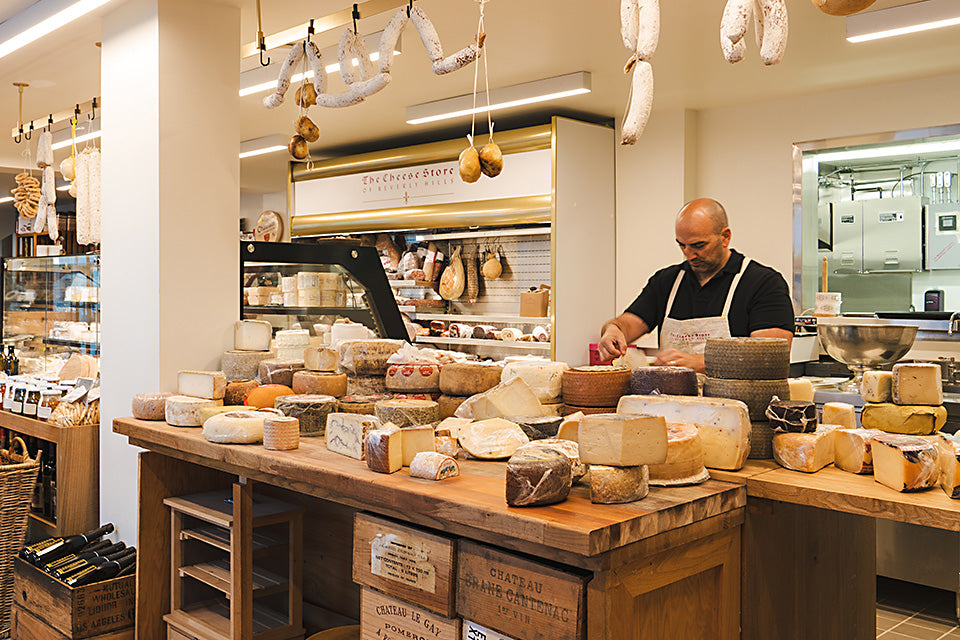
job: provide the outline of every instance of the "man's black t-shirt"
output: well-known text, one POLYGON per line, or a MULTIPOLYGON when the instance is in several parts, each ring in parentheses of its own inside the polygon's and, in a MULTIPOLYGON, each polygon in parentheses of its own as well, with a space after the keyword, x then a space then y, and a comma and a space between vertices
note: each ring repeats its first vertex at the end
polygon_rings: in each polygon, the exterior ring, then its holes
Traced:
MULTIPOLYGON (((731 249, 731 255, 725 266, 702 287, 686 261, 660 270, 651 276, 643 290, 626 311, 639 316, 651 330, 661 325, 664 318, 668 298, 680 269, 685 271, 670 314, 671 318, 681 320, 721 315, 733 279, 742 266, 745 256, 731 249)), ((787 285, 780 272, 751 260, 744 273, 733 298, 728 318, 731 336, 749 336, 752 331, 771 328, 780 328, 793 332, 795 316, 787 285)))

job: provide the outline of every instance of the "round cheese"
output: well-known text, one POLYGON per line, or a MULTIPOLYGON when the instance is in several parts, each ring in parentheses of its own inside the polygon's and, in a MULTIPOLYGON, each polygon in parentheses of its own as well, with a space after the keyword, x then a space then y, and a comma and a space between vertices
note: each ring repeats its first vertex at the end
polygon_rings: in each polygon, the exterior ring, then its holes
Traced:
POLYGON ((390 399, 377 402, 375 406, 375 415, 384 423, 390 422, 399 427, 426 425, 439 422, 439 407, 437 402, 425 400, 399 399, 390 399))
POLYGON ((346 395, 367 395, 382 394, 386 393, 385 379, 384 375, 357 375, 347 374, 347 382, 346 395))
POLYGON ((259 372, 259 366, 262 361, 275 358, 275 354, 271 351, 259 351, 231 350, 223 353, 221 360, 221 368, 228 380, 249 380, 257 377, 259 372))
POLYGON ((366 376, 376 375, 383 376, 388 368, 388 358, 399 350, 404 345, 403 341, 383 339, 367 339, 363 340, 347 340, 339 343, 339 356, 340 366, 342 370, 353 375, 366 376))
POLYGON ((493 418, 476 422, 472 422, 460 427, 458 437, 461 446, 467 453, 476 458, 485 459, 500 459, 507 458, 513 455, 519 447, 529 442, 529 438, 524 433, 517 424, 501 418, 493 418))
POLYGON ((710 477, 704 465, 703 451, 702 444, 698 429, 695 425, 673 422, 667 422, 667 457, 665 463, 649 465, 649 484, 656 486, 676 486, 702 483, 710 477))
POLYGON ((309 330, 282 330, 277 332, 275 338, 277 348, 285 348, 298 347, 305 348, 310 346, 309 330))
POLYGON ((560 399, 562 391, 562 374, 569 368, 566 363, 545 361, 516 361, 505 364, 501 378, 501 382, 506 382, 514 378, 518 377, 524 380, 534 392, 542 403, 557 403, 560 399))
POLYGON ((470 362, 444 364, 440 374, 439 387, 444 394, 451 396, 469 396, 485 392, 500 384, 503 368, 496 364, 470 362))
POLYGON ((778 398, 790 398, 789 382, 786 378, 774 380, 766 379, 739 379, 706 377, 702 393, 706 397, 724 398, 742 401, 747 404, 750 420, 765 420, 767 408, 774 396, 778 398))
POLYGON ((385 386, 388 391, 401 393, 408 392, 416 392, 433 393, 438 392, 441 373, 441 364, 391 364, 388 368, 385 375, 385 386))
POLYGON ((329 414, 337 410, 338 403, 335 397, 327 395, 285 395, 277 398, 274 406, 286 416, 298 418, 301 436, 325 436, 326 419, 329 414))
POLYGON ((770 426, 768 422, 762 421, 751 421, 751 426, 748 437, 749 445, 748 459, 770 459, 774 457, 773 448, 773 439, 776 434, 770 426))
POLYGON ((202 425, 200 410, 209 407, 218 407, 223 405, 223 399, 208 399, 177 395, 173 395, 166 398, 165 403, 165 421, 172 426, 185 427, 198 427, 202 425))
POLYGON ((579 448, 577 442, 569 440, 563 440, 555 438, 538 440, 525 444, 518 448, 515 454, 532 450, 541 450, 545 449, 558 452, 569 458, 571 462, 571 466, 572 482, 576 482, 582 479, 588 474, 589 470, 588 466, 582 462, 579 456, 579 448))
POLYGON ((203 423, 203 435, 210 442, 225 444, 250 444, 262 441, 264 420, 272 414, 265 412, 248 410, 223 413, 212 416, 203 423))
MULTIPOLYGON (((704 350, 705 371, 708 378, 747 380, 780 380, 788 378, 790 361, 790 343, 785 339, 775 338, 729 337, 727 338, 712 338, 707 340, 704 350)), ((779 396, 788 399, 788 391, 779 396)))
POLYGON ((270 407, 274 407, 275 401, 279 396, 291 395, 294 393, 292 389, 286 385, 272 384, 265 384, 251 390, 247 395, 244 401, 245 405, 259 408, 270 407))
POLYGON ((518 425, 531 440, 538 440, 548 438, 555 437, 562 421, 561 417, 552 417, 541 415, 534 416, 511 416, 505 417, 505 419, 518 425))
POLYGON ((628 368, 602 365, 570 369, 563 372, 562 377, 562 393, 565 404, 586 407, 615 407, 622 396, 628 394, 632 371, 628 368))
POLYGON ((295 394, 318 395, 326 395, 340 397, 347 394, 347 375, 340 373, 327 373, 311 371, 299 371, 293 374, 293 383, 292 387, 295 394))
POLYGON ((209 407, 201 409, 199 413, 200 421, 202 425, 210 418, 216 415, 224 413, 240 411, 249 411, 256 408, 253 408, 241 405, 224 405, 226 406, 214 407, 209 407))
POLYGON ((464 402, 469 398, 466 396, 455 396, 441 395, 437 401, 439 406, 440 418, 445 419, 454 416, 457 409, 464 402))
POLYGON ((272 416, 265 419, 263 423, 263 438, 264 448, 268 450, 290 450, 297 449, 299 445, 300 428, 298 418, 286 416, 272 416))
POLYGON ((132 400, 132 414, 134 418, 145 420, 164 420, 166 400, 174 394, 166 392, 150 393, 136 394, 132 400))
POLYGON ((630 384, 630 393, 636 395, 649 395, 655 392, 664 395, 696 396, 699 394, 697 376, 695 370, 685 367, 653 366, 640 368, 633 371, 630 384))
POLYGON ((279 384, 292 387, 293 374, 297 371, 304 369, 304 363, 302 359, 298 360, 295 359, 291 360, 270 359, 261 361, 258 368, 258 379, 263 384, 279 384))
POLYGON ((590 465, 590 496, 591 502, 601 504, 609 504, 628 503, 643 499, 649 493, 649 471, 647 466, 616 467, 601 465, 590 465))
POLYGON ((508 505, 514 507, 547 505, 563 501, 568 497, 572 481, 572 464, 569 458, 561 453, 550 449, 531 449, 517 452, 511 456, 506 467, 505 497, 508 505))
POLYGON ((376 403, 383 400, 387 400, 393 397, 388 394, 360 394, 356 395, 347 395, 340 398, 338 404, 338 411, 342 413, 360 414, 367 415, 374 415, 376 403))
POLYGON ((245 380, 243 381, 233 381, 228 383, 225 390, 224 401, 224 405, 243 405, 247 395, 252 390, 261 385, 255 380, 245 380))

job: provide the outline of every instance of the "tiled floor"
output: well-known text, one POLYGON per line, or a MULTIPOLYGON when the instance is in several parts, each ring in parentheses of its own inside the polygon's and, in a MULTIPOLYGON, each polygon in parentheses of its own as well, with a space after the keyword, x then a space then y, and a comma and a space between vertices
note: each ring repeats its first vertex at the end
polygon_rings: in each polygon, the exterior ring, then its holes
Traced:
POLYGON ((898 581, 881 577, 877 577, 877 637, 886 640, 960 640, 960 630, 956 615, 956 597, 954 593, 898 581))

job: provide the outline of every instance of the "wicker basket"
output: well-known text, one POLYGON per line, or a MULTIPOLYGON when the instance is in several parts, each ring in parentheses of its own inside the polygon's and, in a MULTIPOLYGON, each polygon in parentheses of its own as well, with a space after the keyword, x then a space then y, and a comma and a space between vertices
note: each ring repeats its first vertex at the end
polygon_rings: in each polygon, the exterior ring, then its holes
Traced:
POLYGON ((28 516, 39 469, 39 459, 30 459, 24 440, 16 436, 9 450, 0 448, 0 637, 7 637, 10 632, 10 619, 13 600, 13 569, 15 556, 23 546, 28 522, 28 516), (18 446, 22 453, 13 452, 18 446))

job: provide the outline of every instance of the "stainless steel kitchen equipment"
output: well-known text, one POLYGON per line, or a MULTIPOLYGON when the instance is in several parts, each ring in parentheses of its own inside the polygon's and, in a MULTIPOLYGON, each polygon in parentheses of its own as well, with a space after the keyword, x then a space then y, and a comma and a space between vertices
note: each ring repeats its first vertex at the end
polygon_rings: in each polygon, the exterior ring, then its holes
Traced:
POLYGON ((899 198, 886 198, 862 201, 863 210, 863 270, 867 272, 920 271, 923 267, 922 227, 923 209, 923 198, 915 196, 899 198))
POLYGON ((832 244, 833 250, 828 259, 828 265, 833 273, 844 274, 859 273, 863 272, 863 202, 859 201, 832 202, 832 244))
POLYGON ((925 265, 928 270, 955 269, 960 269, 960 204, 956 203, 943 203, 926 205, 926 256, 925 265))
POLYGON ((854 378, 839 386, 840 390, 855 392, 859 391, 864 371, 879 368, 883 365, 894 363, 903 358, 913 345, 917 332, 916 326, 869 323, 860 318, 850 319, 842 318, 819 318, 817 328, 821 344, 828 355, 849 367, 854 373, 854 378))

